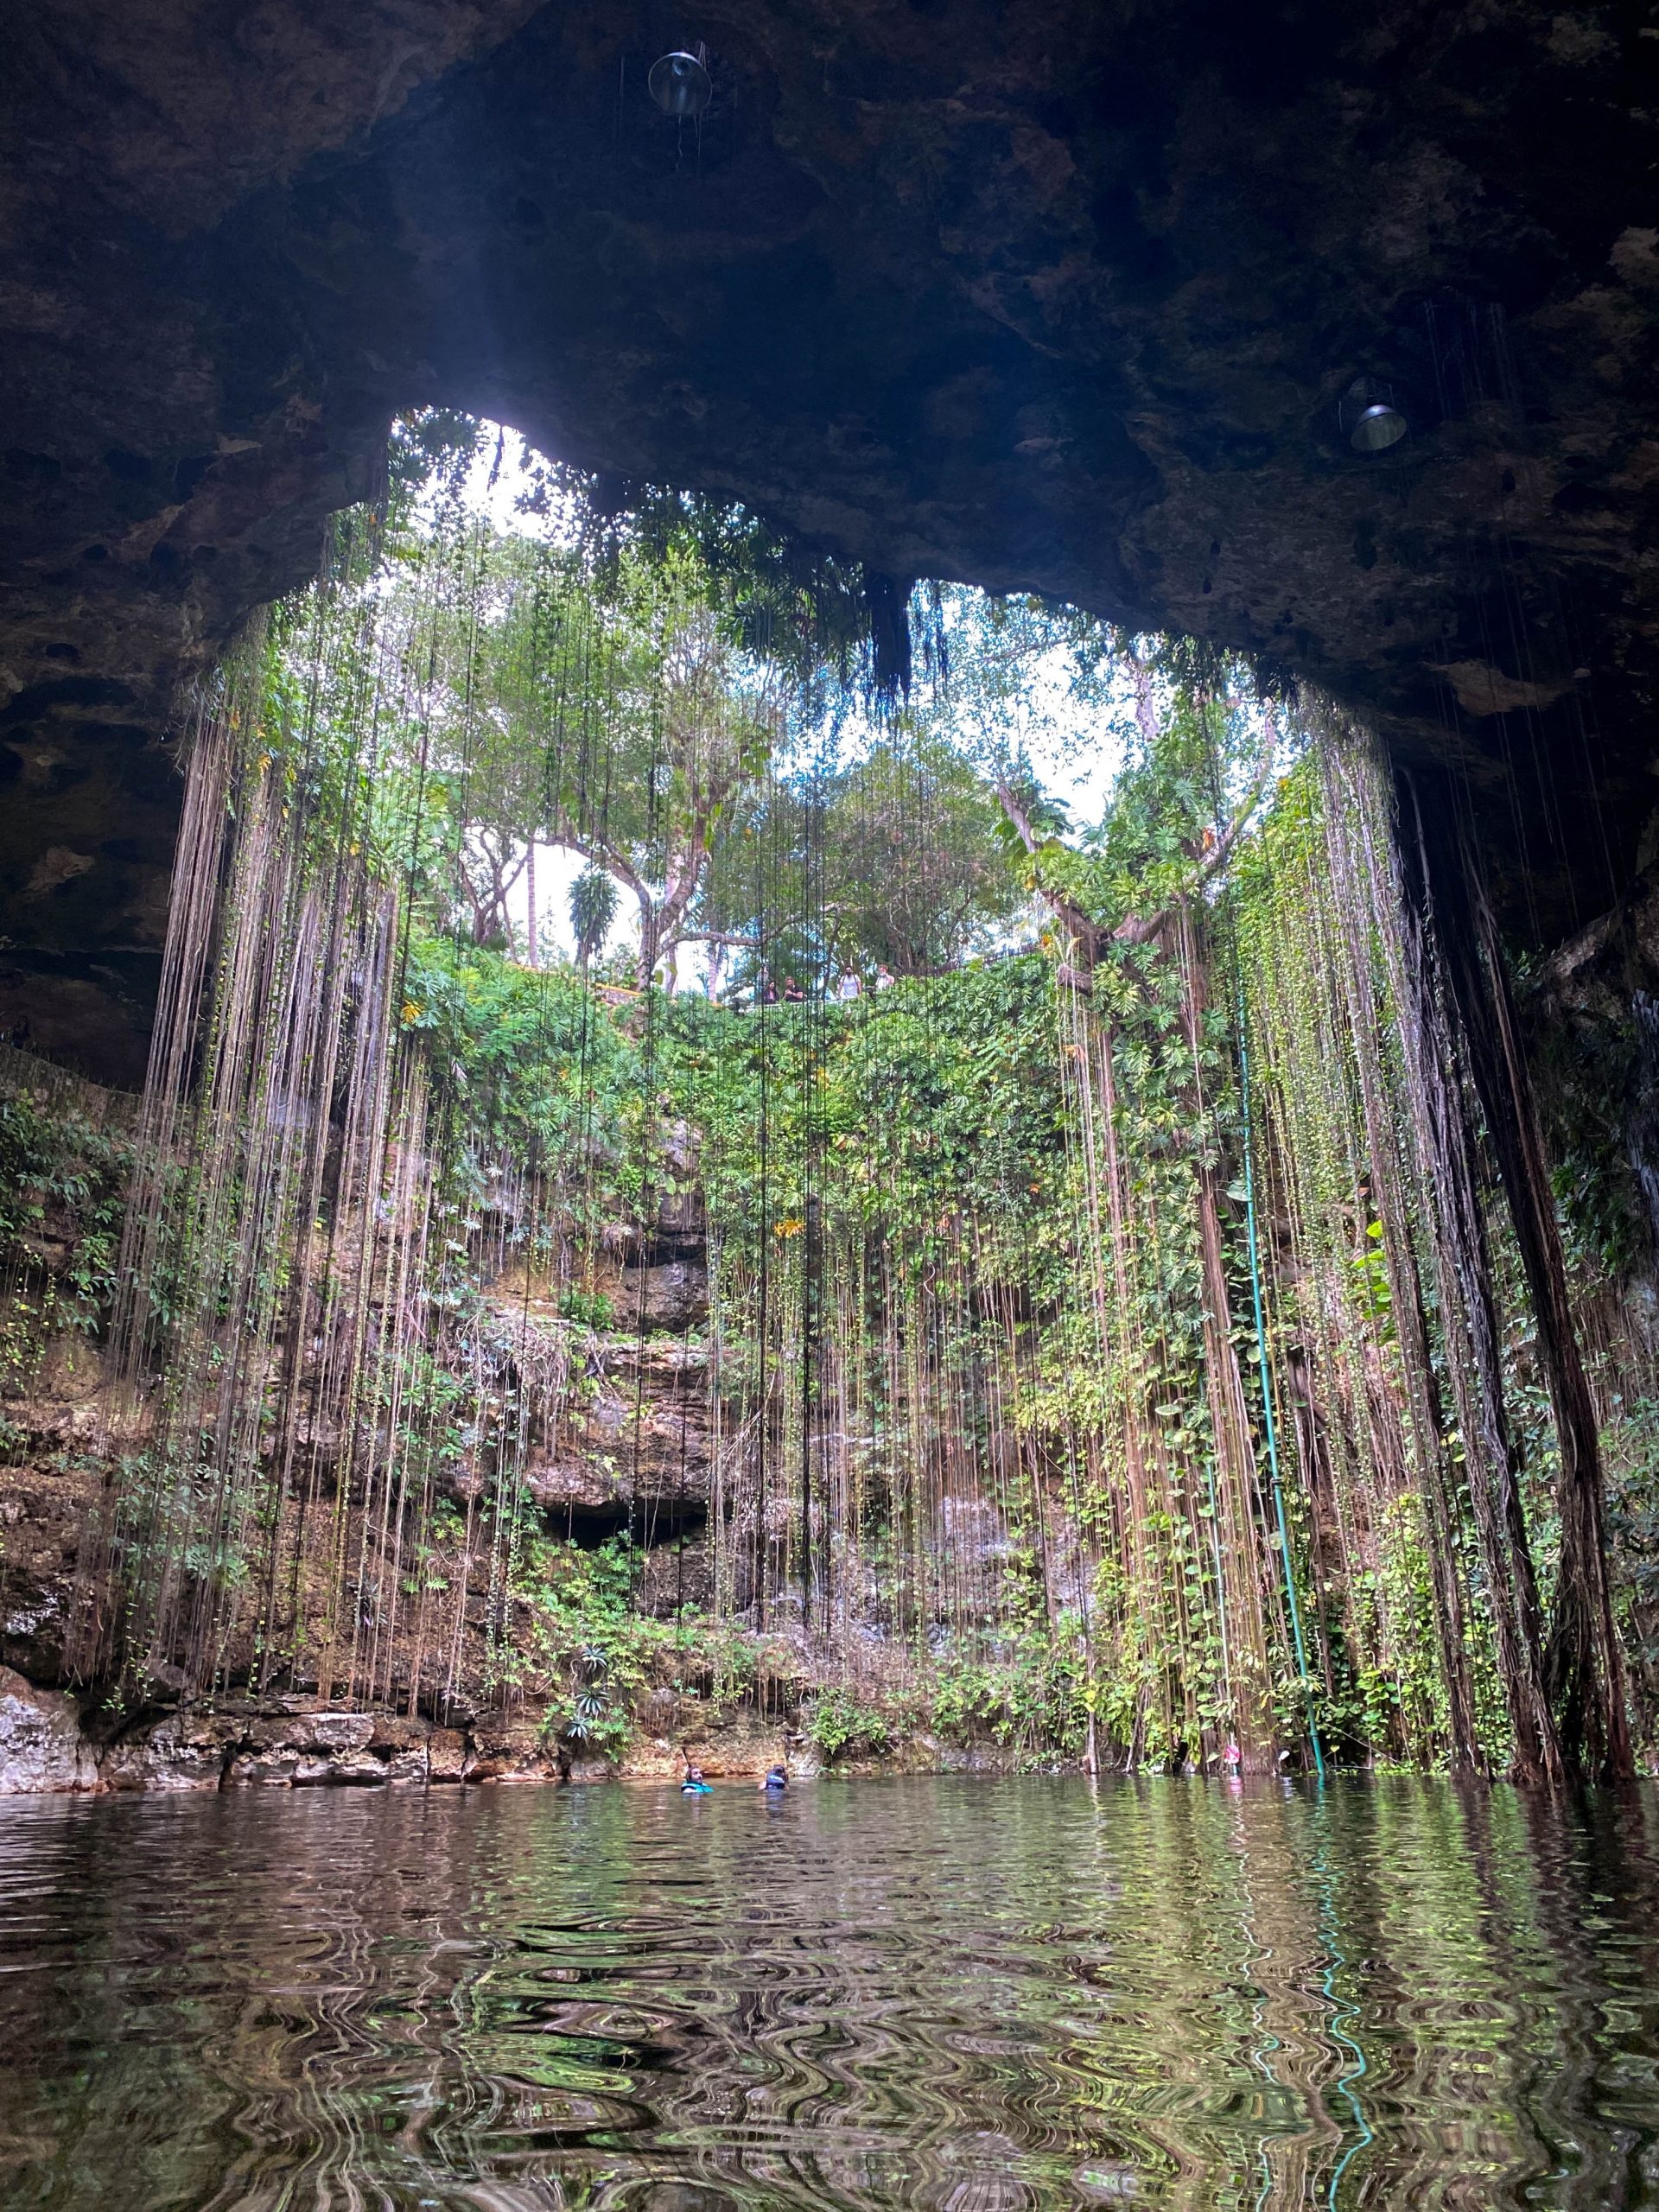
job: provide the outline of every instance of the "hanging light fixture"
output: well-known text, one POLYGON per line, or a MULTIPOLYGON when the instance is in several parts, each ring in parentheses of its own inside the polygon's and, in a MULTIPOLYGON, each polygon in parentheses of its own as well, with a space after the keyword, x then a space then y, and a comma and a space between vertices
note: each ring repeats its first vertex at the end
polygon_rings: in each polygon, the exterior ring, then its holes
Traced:
POLYGON ((1338 409, 1338 420, 1351 448, 1360 454, 1373 454, 1389 450, 1408 435, 1410 426, 1406 416, 1395 404, 1392 387, 1373 377, 1358 378, 1345 393, 1338 409))
POLYGON ((1389 403, 1373 403, 1361 412, 1351 433, 1350 442, 1356 451, 1369 453, 1382 452, 1395 444, 1408 434, 1408 425, 1405 416, 1389 403))
POLYGON ((665 116, 679 120, 698 118, 708 109, 712 95, 712 81, 706 63, 706 48, 694 54, 679 50, 664 55, 653 65, 647 78, 650 96, 665 116))

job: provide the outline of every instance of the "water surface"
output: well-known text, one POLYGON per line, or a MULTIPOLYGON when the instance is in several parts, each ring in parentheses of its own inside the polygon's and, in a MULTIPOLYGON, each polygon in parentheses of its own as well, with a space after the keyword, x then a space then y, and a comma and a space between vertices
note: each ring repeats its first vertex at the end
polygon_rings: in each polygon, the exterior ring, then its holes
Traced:
POLYGON ((553 2208, 924 2207, 947 2212, 1120 2204, 1179 2207, 1659 2206, 1659 1806, 1650 1793, 1573 1814, 1415 1781, 1233 1789, 1212 1782, 917 1779, 798 1788, 780 1805, 734 1786, 697 1801, 658 1787, 306 1793, 22 1802, 0 1808, 0 2205, 9 2208, 399 2208, 553 2212, 553 2208))

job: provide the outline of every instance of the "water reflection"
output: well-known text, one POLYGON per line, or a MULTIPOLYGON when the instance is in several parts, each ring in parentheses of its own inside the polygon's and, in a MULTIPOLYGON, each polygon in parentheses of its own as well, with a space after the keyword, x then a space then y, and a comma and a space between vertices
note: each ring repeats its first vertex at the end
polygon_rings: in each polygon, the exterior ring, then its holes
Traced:
POLYGON ((1185 1782, 913 1781, 803 1789, 773 1809, 736 1788, 699 1801, 652 1789, 257 1796, 24 1803, 0 1810, 0 2203, 7 2207, 550 2209, 916 2206, 958 2212, 1086 2205, 1575 2207, 1659 2204, 1659 1841, 1651 1794, 1578 1813, 1412 1781, 1336 1783, 1321 1794, 1185 1782))

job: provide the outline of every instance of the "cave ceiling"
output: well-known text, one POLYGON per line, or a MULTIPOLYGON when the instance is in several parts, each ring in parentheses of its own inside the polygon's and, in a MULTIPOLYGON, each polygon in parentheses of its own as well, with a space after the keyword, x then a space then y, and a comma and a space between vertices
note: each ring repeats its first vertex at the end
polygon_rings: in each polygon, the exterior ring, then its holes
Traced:
POLYGON ((40 0, 8 23, 0 245, 5 416, 0 467, 0 1026, 117 1081, 139 1075, 181 791, 174 747, 187 688, 250 612, 314 571, 325 516, 372 488, 390 414, 423 404, 466 406, 589 468, 739 495, 807 540, 893 575, 1042 589, 1139 627, 1174 629, 1258 655, 1370 716, 1404 759, 1453 760, 1475 801, 1509 920, 1544 943, 1607 906, 1637 868, 1655 800, 1655 338, 1659 327, 1659 21, 1640 9, 1554 9, 1507 0, 1387 6, 1184 4, 1184 0, 717 0, 691 10, 594 0, 40 0), (700 129, 664 120, 645 92, 655 56, 704 41, 715 99, 700 129), (1357 376, 1391 386, 1411 434, 1384 454, 1356 454, 1339 405, 1357 376))

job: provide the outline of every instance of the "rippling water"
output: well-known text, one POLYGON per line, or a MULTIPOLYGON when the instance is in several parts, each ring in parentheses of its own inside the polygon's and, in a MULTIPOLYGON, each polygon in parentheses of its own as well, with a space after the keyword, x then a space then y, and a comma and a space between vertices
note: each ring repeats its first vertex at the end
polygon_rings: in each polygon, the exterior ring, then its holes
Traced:
POLYGON ((698 1802, 658 1788, 250 1795, 172 1800, 45 1801, 0 1808, 0 2205, 14 2207, 531 2208, 927 2207, 953 2212, 1057 2206, 1632 2206, 1659 2203, 1659 1806, 1649 1794, 1571 1815, 1421 1782, 1339 1783, 1320 1794, 1207 1783, 912 1780, 799 1788, 779 1805, 734 1787, 698 1802))

